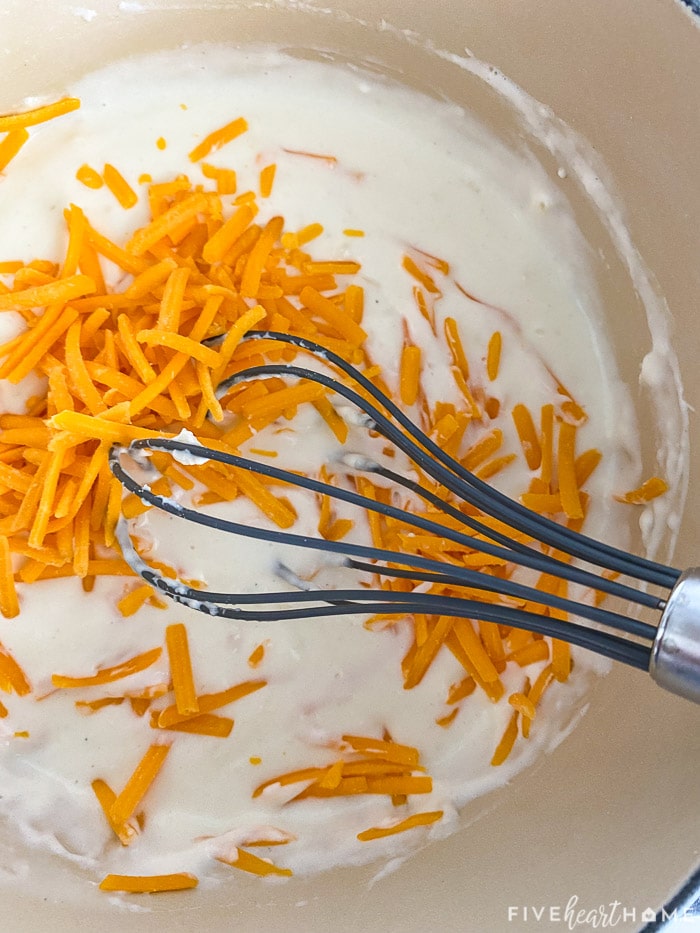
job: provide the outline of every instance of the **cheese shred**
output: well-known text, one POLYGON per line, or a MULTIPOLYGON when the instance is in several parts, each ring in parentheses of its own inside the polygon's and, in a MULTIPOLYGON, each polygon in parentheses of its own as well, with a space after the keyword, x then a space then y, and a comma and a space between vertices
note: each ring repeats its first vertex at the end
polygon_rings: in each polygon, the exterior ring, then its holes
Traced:
POLYGON ((361 832, 357 836, 358 840, 363 841, 369 841, 400 833, 421 826, 427 826, 441 819, 443 815, 443 810, 418 813, 385 827, 373 827, 361 832))
POLYGON ((139 876, 112 874, 107 875, 99 885, 100 890, 111 892, 140 893, 154 893, 185 890, 195 888, 198 883, 198 879, 190 873, 173 873, 164 875, 139 876))

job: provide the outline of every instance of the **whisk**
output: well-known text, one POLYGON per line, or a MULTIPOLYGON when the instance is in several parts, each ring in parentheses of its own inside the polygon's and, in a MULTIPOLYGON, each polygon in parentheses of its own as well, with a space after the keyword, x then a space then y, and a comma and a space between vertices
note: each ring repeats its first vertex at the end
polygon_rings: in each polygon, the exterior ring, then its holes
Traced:
POLYGON ((279 563, 277 575, 293 589, 263 593, 216 592, 189 587, 181 580, 167 578, 143 559, 133 545, 126 520, 121 518, 116 533, 124 558, 148 583, 175 601, 218 618, 243 621, 278 622, 356 614, 386 615, 424 613, 494 622, 560 639, 649 673, 664 689, 700 703, 700 569, 681 571, 629 553, 572 530, 530 510, 487 484, 446 453, 371 381, 340 356, 304 337, 268 331, 253 331, 243 339, 290 344, 324 364, 321 371, 290 363, 269 363, 243 369, 218 385, 219 399, 240 383, 279 376, 319 383, 355 407, 353 422, 384 437, 448 494, 451 500, 360 453, 343 453, 339 461, 349 472, 372 474, 421 498, 453 521, 444 524, 349 489, 236 454, 210 448, 187 436, 139 439, 110 449, 110 468, 120 482, 145 503, 184 520, 244 537, 340 555, 346 567, 366 574, 444 585, 452 592, 467 589, 464 596, 380 588, 318 589, 279 563), (411 553, 383 549, 347 541, 334 541, 227 520, 158 494, 134 476, 136 464, 153 472, 147 453, 164 452, 196 462, 215 461, 342 501, 536 572, 547 574, 660 614, 656 625, 623 613, 544 591, 514 579, 507 579, 411 553), (512 606, 479 599, 479 592, 509 596, 512 606), (479 520, 479 512, 514 530, 496 530, 479 520), (537 606, 558 610, 559 618, 531 610, 537 606), (521 540, 522 536, 546 546, 547 551, 521 540), (458 506, 460 502, 470 505, 476 516, 458 506), (327 369, 339 371, 345 379, 328 374, 327 369), (571 560, 557 558, 557 552, 570 556, 571 560), (647 592, 649 584, 660 594, 647 592))

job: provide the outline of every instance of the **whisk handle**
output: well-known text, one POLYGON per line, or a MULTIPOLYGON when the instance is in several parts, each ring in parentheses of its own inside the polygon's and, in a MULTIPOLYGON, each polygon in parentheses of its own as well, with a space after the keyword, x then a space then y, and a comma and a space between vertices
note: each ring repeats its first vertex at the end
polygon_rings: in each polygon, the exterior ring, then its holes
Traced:
POLYGON ((669 691, 700 704, 700 567, 683 572, 671 592, 662 615, 652 649, 649 671, 654 681, 669 691))

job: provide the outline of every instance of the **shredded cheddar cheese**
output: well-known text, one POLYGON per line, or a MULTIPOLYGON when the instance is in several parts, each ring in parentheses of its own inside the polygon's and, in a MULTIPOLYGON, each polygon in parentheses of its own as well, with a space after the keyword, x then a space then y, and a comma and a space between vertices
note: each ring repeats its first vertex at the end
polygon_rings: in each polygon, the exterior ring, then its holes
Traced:
POLYGON ((27 678, 23 670, 9 652, 0 644, 0 689, 7 693, 15 693, 19 696, 25 696, 31 692, 31 687, 27 678))
MULTIPOLYGON (((198 714, 210 713, 234 702, 266 686, 267 681, 263 680, 247 681, 216 693, 197 696, 198 714)), ((192 718, 192 714, 181 713, 178 709, 176 704, 167 707, 155 716, 152 725, 158 728, 170 728, 188 721, 192 718)))
POLYGON ((247 131, 248 127, 247 121, 241 117, 234 120, 222 127, 214 131, 204 138, 189 154, 190 161, 196 162, 208 156, 212 151, 216 151, 226 144, 232 141, 243 133, 247 131))
POLYGON ((0 172, 3 172, 9 164, 16 156, 29 138, 29 134, 25 128, 20 128, 9 131, 7 135, 0 143, 0 172))
POLYGON ((645 481, 637 488, 620 495, 614 496, 617 500, 624 503, 637 505, 644 504, 666 493, 669 487, 666 481, 656 476, 653 476, 645 481))
POLYGON ((96 674, 80 677, 74 677, 56 674, 52 675, 53 685, 58 688, 74 688, 108 684, 146 669, 156 662, 162 653, 162 648, 158 647, 134 657, 113 667, 100 669, 96 674))
POLYGON ((87 187, 96 190, 102 187, 105 183, 104 178, 94 168, 87 164, 83 164, 76 172, 76 178, 87 187))
POLYGON ((344 757, 325 767, 310 767, 279 775, 267 780, 255 789, 252 797, 258 797, 271 787, 301 784, 305 785, 289 802, 302 801, 309 798, 366 795, 409 796, 415 794, 431 793, 432 781, 420 764, 419 751, 412 747, 399 745, 389 740, 343 735, 342 744, 349 748, 344 757))
POLYGON ((133 207, 138 202, 138 197, 136 193, 119 171, 108 162, 104 167, 102 176, 105 184, 114 195, 122 207, 126 209, 133 207))
POLYGON ((118 822, 112 817, 112 808, 116 799, 116 795, 106 782, 100 779, 94 779, 91 786, 96 797, 110 826, 123 846, 129 846, 139 832, 143 821, 136 818, 118 822))
POLYGON ((101 890, 111 892, 142 893, 154 893, 185 890, 195 888, 198 883, 198 879, 190 873, 173 873, 165 875, 141 876, 110 874, 103 879, 99 886, 101 890))
POLYGON ((10 132, 19 128, 24 128, 34 126, 72 112, 80 107, 80 99, 67 97, 54 103, 41 106, 32 110, 14 114, 0 115, 0 133, 10 132))
POLYGON ((261 663, 265 654, 265 645, 261 643, 253 650, 248 659, 248 664, 253 668, 257 668, 261 663))
POLYGON ((170 749, 170 745, 154 745, 150 746, 120 794, 116 796, 109 809, 109 820, 120 827, 130 818, 145 795, 162 767, 170 749))
MULTIPOLYGON (((81 577, 89 576, 92 548, 112 544, 118 502, 105 459, 109 444, 160 433, 145 426, 156 416, 163 425, 181 419, 182 426, 201 431, 207 410, 222 415, 214 387, 226 375, 245 332, 273 313, 258 302, 248 308, 232 289, 239 288, 252 299, 275 288, 290 328, 303 318, 289 301, 296 294, 305 315, 319 313, 324 333, 309 323, 313 336, 351 355, 365 336, 357 321, 362 289, 353 284, 349 299, 352 314, 344 317, 322 291, 337 286, 334 273, 289 274, 283 264, 294 270, 294 260, 276 245, 283 237, 282 218, 276 218, 254 239, 249 238, 257 208, 245 204, 223 221, 219 196, 178 181, 177 185, 151 185, 152 220, 132 237, 125 249, 99 235, 76 207, 68 212, 70 238, 62 276, 0 294, 0 309, 24 311, 31 328, 0 348, 0 376, 18 383, 33 370, 49 375, 43 418, 27 419, 12 437, 4 429, 1 442, 25 445, 26 468, 6 467, 9 490, 16 500, 16 518, 3 519, 11 553, 16 553, 26 533, 33 559, 19 570, 22 581, 41 579, 61 568, 49 556, 53 539, 74 540, 72 552, 62 561, 81 577), (178 251, 202 216, 208 217, 208 231, 200 246, 212 277, 205 280, 178 251), (104 287, 99 262, 101 257, 120 265, 134 277, 121 295, 98 293, 104 287), (206 347, 200 341, 225 329, 229 332, 217 350, 206 347), (134 327, 133 310, 155 302, 158 308, 134 327), (230 261, 234 278, 222 286, 220 277, 230 261), (77 462, 84 465, 78 482, 70 473, 77 462), (86 296, 96 296, 96 301, 80 306, 86 296), (87 266, 94 275, 79 272, 87 266)), ((334 432, 342 434, 339 418, 318 387, 282 387, 257 406, 241 411, 246 420, 267 422, 309 400, 317 404, 334 432)), ((237 476, 235 487, 217 473, 205 468, 191 472, 213 484, 212 493, 222 498, 234 498, 240 488, 282 527, 290 527, 295 517, 286 505, 253 477, 237 476)), ((151 594, 141 588, 119 605, 123 614, 133 613, 151 594)), ((14 613, 13 584, 6 571, 0 603, 6 614, 14 613)), ((127 207, 131 200, 114 174, 106 170, 105 179, 127 207)), ((295 250, 318 230, 298 233, 295 250)), ((8 270, 18 281, 25 267, 12 265, 8 270)), ((357 267, 339 265, 337 275, 357 267)), ((83 166, 82 181, 94 179, 83 166)))
POLYGON ((420 385, 420 370, 421 352, 419 347, 415 346, 406 346, 403 351, 401 361, 400 390, 401 398, 404 404, 409 406, 414 405, 419 395, 420 385))
POLYGON ((175 697, 175 704, 180 715, 188 717, 197 715, 200 711, 194 681, 186 628, 181 622, 175 625, 169 625, 166 629, 166 641, 170 664, 171 675, 175 697))
POLYGON ((500 331, 495 331, 489 341, 487 352, 487 374, 490 381, 494 381, 498 374, 500 363, 502 343, 502 337, 500 331))
POLYGON ((370 841, 403 832, 416 827, 429 825, 441 819, 443 815, 443 811, 433 811, 429 812, 417 813, 386 827, 373 827, 359 833, 356 837, 361 841, 370 841))
POLYGON ((266 166, 261 170, 260 177, 260 193, 262 198, 269 198, 271 194, 275 177, 276 169, 276 164, 271 164, 266 166))
POLYGON ((5 618, 13 618, 19 614, 19 603, 16 590, 10 545, 7 537, 3 535, 0 539, 0 611, 5 618))
POLYGON ((291 869, 285 868, 281 868, 273 864, 270 860, 259 857, 237 846, 234 853, 228 856, 217 856, 218 861, 235 868, 247 872, 260 876, 264 876, 275 875, 284 877, 288 877, 292 875, 291 869))

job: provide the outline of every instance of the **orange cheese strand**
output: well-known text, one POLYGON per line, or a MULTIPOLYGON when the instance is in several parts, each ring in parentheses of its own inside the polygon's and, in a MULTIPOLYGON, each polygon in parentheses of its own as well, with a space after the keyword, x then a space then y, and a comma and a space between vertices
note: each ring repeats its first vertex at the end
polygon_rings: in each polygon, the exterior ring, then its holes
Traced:
POLYGON ((274 495, 251 473, 241 470, 236 470, 234 474, 237 484, 246 497, 258 507, 262 513, 272 520, 279 527, 285 529, 291 527, 296 520, 296 513, 290 504, 274 495))
POLYGON ((276 216, 271 219, 262 231, 260 236, 248 255, 241 279, 240 292, 242 296, 252 298, 257 297, 264 266, 276 242, 281 236, 284 222, 282 217, 276 216))
POLYGON ((106 818, 115 834, 123 846, 128 846, 138 834, 138 825, 136 820, 129 820, 121 824, 114 821, 111 815, 111 809, 116 799, 116 795, 106 782, 100 779, 94 779, 91 785, 97 799, 101 806, 106 818))
POLYGON ((117 607, 124 617, 128 617, 135 614, 148 600, 154 596, 154 590, 150 585, 145 583, 133 589, 128 593, 117 603, 117 607))
POLYGON ((100 188, 105 184, 103 177, 93 168, 87 164, 83 164, 76 172, 76 179, 87 187, 95 190, 100 188))
POLYGON ((511 453, 506 455, 495 458, 484 464, 474 471, 475 474, 479 479, 486 480, 497 474, 516 459, 516 455, 511 453))
POLYGON ((237 175, 234 169, 220 168, 203 162, 200 167, 203 175, 207 178, 213 179, 216 183, 218 194, 235 194, 237 189, 237 175))
POLYGON ((276 875, 286 877, 292 876, 292 870, 276 866, 268 860, 259 857, 239 847, 235 848, 235 855, 226 857, 222 856, 217 856, 217 861, 221 862, 235 868, 260 876, 276 875))
POLYGON ((541 448, 541 458, 540 477, 545 492, 552 492, 552 487, 554 464, 553 438, 554 430, 554 406, 551 404, 545 404, 541 410, 541 438, 540 442, 541 448))
POLYGON ((352 748, 355 755, 349 760, 341 759, 325 767, 310 767, 282 774, 268 780, 257 787, 253 793, 254 798, 258 797, 268 788, 274 785, 285 786, 301 783, 308 785, 292 799, 299 801, 313 797, 349 796, 370 794, 405 795, 430 793, 432 789, 432 779, 421 772, 425 771, 420 765, 417 750, 409 746, 398 745, 389 739, 380 740, 361 736, 343 735, 342 742, 352 748), (367 757, 359 758, 355 756, 364 753, 367 757))
POLYGON ((6 649, 0 645, 0 689, 7 693, 15 692, 19 696, 23 696, 29 694, 31 690, 30 684, 25 674, 19 665, 6 649))
MULTIPOLYGON (((509 696, 509 704, 524 717, 530 719, 534 718, 536 711, 535 705, 526 693, 522 692, 515 692, 509 696)), ((524 688, 527 692, 528 687, 524 688)))
POLYGON ((566 422, 559 423, 558 464, 558 470, 559 488, 563 510, 569 519, 583 519, 583 511, 575 471, 575 438, 576 430, 575 426, 566 422))
POLYGON ((163 330, 177 332, 179 328, 185 290, 191 271, 185 267, 177 267, 168 276, 160 306, 156 327, 163 330))
POLYGON ((330 401, 325 397, 321 397, 312 403, 324 420, 340 444, 344 444, 347 439, 349 430, 347 424, 344 420, 337 412, 330 401))
POLYGON ((121 705, 124 701, 125 697, 104 697, 100 699, 91 701, 75 701, 75 707, 82 713, 86 715, 90 715, 108 706, 117 705, 121 705))
POLYGON ((569 643, 558 639, 552 639, 552 671, 555 679, 561 682, 565 682, 569 676, 571 668, 571 649, 569 643))
POLYGON ((25 128, 19 128, 10 131, 7 135, 0 143, 0 173, 4 171, 9 164, 16 156, 29 138, 29 134, 25 128))
POLYGON ((487 369, 487 374, 490 381, 494 381, 498 374, 500 363, 502 344, 501 332, 497 331, 492 334, 488 344, 486 367, 487 369))
POLYGON ((353 750, 364 753, 374 753, 384 760, 398 763, 413 767, 419 767, 419 751, 412 746, 402 745, 389 740, 347 734, 342 736, 342 741, 350 746, 353 750))
POLYGON ((453 360, 453 365, 458 369, 465 380, 469 380, 469 367, 467 359, 459 333, 456 321, 450 317, 446 317, 444 324, 444 330, 445 338, 453 360))
POLYGON ((220 347, 219 352, 219 357, 216 372, 216 377, 227 366, 248 330, 252 330, 267 314, 261 305, 256 305, 247 311, 233 324, 220 347))
POLYGON ((122 791, 115 799, 109 811, 111 820, 117 825, 122 825, 130 818, 150 787, 163 765, 166 757, 170 750, 170 745, 151 745, 130 778, 122 791))
POLYGON ((337 787, 333 789, 326 789, 314 783, 298 794, 295 800, 301 800, 314 797, 352 796, 359 795, 406 795, 431 793, 433 788, 432 779, 426 775, 396 775, 390 774, 373 777, 360 776, 343 778, 337 787))
POLYGON ((248 664, 253 668, 257 668, 263 660, 265 653, 265 645, 261 643, 253 650, 248 658, 248 664))
POLYGON ((518 713, 516 710, 512 715, 504 732, 502 737, 497 746, 491 761, 491 766, 499 766, 507 759, 511 752, 518 734, 518 713))
POLYGON ((0 115, 0 133, 10 132, 19 128, 25 128, 39 124, 74 111, 80 107, 80 99, 68 97, 53 103, 20 113, 0 115))
POLYGON ((105 184, 109 189, 123 208, 128 209, 134 206, 138 201, 138 197, 136 193, 119 171, 112 164, 108 163, 104 165, 103 174, 103 179, 105 184))
POLYGON ((423 271, 409 255, 404 255, 402 262, 403 268, 426 289, 426 291, 432 294, 439 294, 440 290, 435 281, 428 273, 423 271))
POLYGON ((52 684, 58 688, 71 688, 86 687, 110 683, 146 669, 156 662, 162 654, 162 648, 157 647, 134 657, 113 667, 100 669, 96 674, 82 677, 74 677, 56 674, 52 675, 52 684))
POLYGON ((334 260, 332 261, 308 261, 303 263, 302 270, 305 273, 311 275, 351 275, 357 273, 361 267, 358 262, 349 260, 334 260))
POLYGON ((307 286, 301 290, 300 298, 304 305, 313 313, 319 316, 327 323, 343 338, 353 345, 358 346, 362 344, 368 335, 350 316, 339 311, 333 302, 323 296, 314 288, 307 286))
POLYGON ((0 611, 5 618, 12 618, 18 616, 20 609, 14 579, 11 548, 7 536, 0 535, 0 611))
POLYGON ((139 427, 110 421, 105 418, 94 417, 80 412, 64 411, 51 418, 51 425, 59 430, 74 434, 84 439, 102 440, 110 444, 115 443, 128 443, 133 440, 143 438, 169 436, 160 432, 139 427))
POLYGON ((19 291, 0 295, 0 311, 8 310, 31 309, 45 306, 55 303, 64 303, 94 293, 96 286, 94 280, 87 276, 78 274, 66 279, 32 287, 19 291))
POLYGON ((454 634, 471 661, 480 678, 487 683, 499 681, 498 672, 493 662, 487 653, 470 620, 466 619, 455 619, 454 624, 454 634))
POLYGON ((506 659, 516 661, 519 666, 524 667, 530 664, 549 659, 549 648, 546 640, 539 640, 537 641, 531 641, 511 653, 506 659))
POLYGON ((199 713, 199 705, 194 682, 186 628, 182 623, 166 626, 166 641, 169 658, 171 675, 178 713, 183 716, 191 716, 199 713))
POLYGON ((152 219, 150 223, 136 231, 126 245, 126 252, 138 257, 143 255, 172 232, 179 226, 216 205, 220 204, 218 196, 210 193, 194 192, 171 206, 168 210, 152 219))
POLYGON ((575 463, 575 472, 577 485, 581 488, 592 474, 602 459, 602 455, 600 451, 596 449, 589 449, 577 457, 575 463))
POLYGON ((260 173, 260 193, 262 198, 269 198, 272 192, 276 171, 276 164, 270 164, 263 168, 260 173))
MULTIPOLYGON (((542 671, 534 683, 529 689, 527 694, 528 698, 536 709, 542 697, 555 678, 552 666, 550 663, 542 671)), ((524 738, 528 739, 532 720, 528 718, 523 718, 522 729, 524 738)))
POLYGON ((387 827, 373 827, 357 834, 358 841, 369 841, 403 832, 416 827, 429 825, 441 819, 443 815, 443 810, 438 810, 413 814, 407 818, 387 827))
POLYGON ((213 151, 217 150, 224 145, 238 137, 248 129, 247 121, 244 118, 240 117, 222 127, 214 131, 204 138, 189 154, 190 161, 196 162, 207 156, 213 151))
POLYGON ((421 349, 416 346, 406 346, 403 350, 401 359, 400 382, 400 392, 401 398, 404 404, 409 406, 414 405, 418 397, 420 386, 421 349))
POLYGON ((283 414, 287 410, 300 404, 316 401, 326 393, 326 388, 311 381, 306 382, 301 381, 293 385, 286 386, 259 399, 254 399, 244 406, 243 412, 250 420, 263 416, 283 414))
POLYGON ((614 497, 617 501, 629 504, 634 504, 639 505, 644 504, 664 494, 668 491, 669 487, 666 481, 656 476, 654 476, 648 479, 635 489, 614 497))
POLYGON ((529 470, 538 470, 542 461, 542 449, 532 416, 528 408, 522 404, 518 404, 513 407, 512 416, 523 450, 529 470))
POLYGON ((474 471, 488 460, 501 446, 503 439, 503 432, 499 429, 493 429, 492 431, 484 435, 468 449, 462 460, 462 464, 469 470, 474 471))
MULTIPOLYGON (((267 680, 257 680, 244 682, 217 693, 200 695, 197 700, 200 714, 209 713, 228 705, 266 686, 267 680)), ((157 722, 159 727, 167 728, 185 721, 190 717, 179 712, 177 706, 173 704, 160 712, 157 722)))
POLYGON ((253 792, 252 797, 255 798, 261 795, 267 788, 275 785, 286 786, 297 783, 311 781, 315 780, 324 776, 326 772, 326 768, 316 767, 311 767, 286 773, 266 781, 258 786, 253 792))
POLYGON ((250 225, 256 214, 256 208, 248 204, 243 204, 212 234, 203 246, 202 255, 205 261, 209 263, 220 262, 250 225))
POLYGON ((433 627, 423 643, 419 645, 411 662, 405 671, 404 682, 404 689, 412 689, 420 683, 443 645, 446 638, 452 630, 455 620, 446 616, 441 616, 433 627))
MULTIPOLYGON (((181 732, 219 738, 227 738, 233 730, 234 720, 230 718, 205 713, 200 715, 195 715, 181 722, 164 727, 171 731, 181 732)), ((164 728, 157 725, 157 721, 151 720, 151 728, 164 728)))
POLYGON ((99 886, 100 890, 111 892, 142 893, 156 893, 170 891, 177 891, 195 888, 198 883, 198 879, 190 873, 172 873, 164 875, 140 876, 109 874, 103 879, 99 886))
MULTIPOLYGON (((149 347, 158 346, 166 347, 184 354, 190 358, 197 360, 212 368, 217 366, 219 362, 218 354, 208 347, 183 335, 154 328, 140 331, 136 336, 137 340, 149 347)), ((147 380, 150 381, 150 373, 147 380)), ((155 372, 152 377, 155 378, 155 372)))

